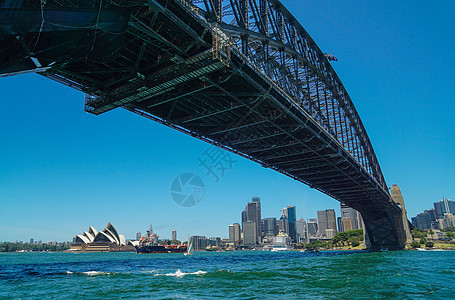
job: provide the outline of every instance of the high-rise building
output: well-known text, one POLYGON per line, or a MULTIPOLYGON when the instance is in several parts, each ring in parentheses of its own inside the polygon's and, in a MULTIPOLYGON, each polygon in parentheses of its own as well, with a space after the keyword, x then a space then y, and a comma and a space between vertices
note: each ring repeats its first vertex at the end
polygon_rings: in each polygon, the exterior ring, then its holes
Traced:
POLYGON ((177 240, 177 231, 176 230, 172 230, 172 240, 177 240))
POLYGON ((318 232, 320 236, 326 236, 326 229, 333 229, 336 234, 337 230, 337 226, 335 210, 333 209, 327 209, 324 211, 319 211, 317 212, 318 222, 318 232))
POLYGON ((249 220, 242 224, 243 230, 243 244, 246 246, 253 246, 257 244, 257 226, 256 222, 249 220))
POLYGON ((204 250, 207 248, 208 244, 208 239, 204 236, 192 236, 191 235, 190 240, 193 244, 194 251, 195 250, 204 250))
POLYGON ((317 217, 318 231, 318 235, 322 236, 323 235, 325 234, 325 230, 327 229, 327 216, 325 211, 317 211, 317 217))
POLYGON ((436 216, 437 219, 441 219, 444 218, 444 214, 448 213, 453 214, 455 214, 455 201, 450 200, 446 197, 442 197, 444 198, 440 201, 434 203, 434 205, 436 216))
POLYGON ((264 221, 264 230, 265 236, 266 238, 271 240, 272 238, 278 234, 277 226, 277 222, 276 218, 266 218, 262 221, 264 221))
POLYGON ((346 231, 344 229, 342 218, 343 217, 337 217, 337 220, 338 232, 342 232, 346 231))
POLYGON ((285 225, 286 231, 286 232, 293 242, 297 242, 296 231, 296 208, 295 206, 291 207, 289 204, 286 208, 283 208, 282 213, 284 217, 287 221, 285 225))
POLYGON ((240 224, 236 223, 233 223, 235 224, 229 225, 229 238, 230 242, 234 243, 235 246, 238 246, 240 243, 240 235, 241 237, 240 228, 240 224))
POLYGON ((354 224, 352 219, 350 218, 342 218, 343 230, 344 231, 354 230, 354 224))
POLYGON ((142 237, 141 232, 137 232, 139 233, 136 233, 136 240, 138 240, 138 242, 141 238, 142 237))
MULTIPOLYGON (((352 230, 361 229, 362 227, 362 222, 360 213, 354 209, 342 203, 340 203, 341 218, 344 219, 350 218, 352 221, 352 230)), ((348 229, 344 228, 343 232, 348 230, 348 229)))
POLYGON ((414 226, 418 228, 423 230, 431 228, 430 217, 428 212, 426 211, 424 212, 419 214, 415 217, 411 219, 414 226))
POLYGON ((307 223, 307 233, 308 237, 313 237, 317 236, 318 232, 318 220, 316 219, 309 219, 307 223))
POLYGON ((307 242, 306 227, 306 221, 302 218, 297 221, 296 226, 297 238, 296 242, 301 243, 305 243, 307 242))
POLYGON ((34 244, 34 239, 32 238, 30 238, 30 244, 34 244))
MULTIPOLYGON (((244 211, 242 213, 242 227, 243 229, 243 224, 249 221, 251 221, 255 222, 256 226, 256 240, 259 244, 261 241, 261 207, 260 198, 258 197, 253 197, 251 202, 248 202, 246 207, 244 211)), ((244 228, 243 231, 245 230, 244 228)))
POLYGON ((443 218, 438 219, 439 227, 441 229, 442 229, 450 227, 455 227, 455 217, 453 214, 449 213, 445 213, 443 218))

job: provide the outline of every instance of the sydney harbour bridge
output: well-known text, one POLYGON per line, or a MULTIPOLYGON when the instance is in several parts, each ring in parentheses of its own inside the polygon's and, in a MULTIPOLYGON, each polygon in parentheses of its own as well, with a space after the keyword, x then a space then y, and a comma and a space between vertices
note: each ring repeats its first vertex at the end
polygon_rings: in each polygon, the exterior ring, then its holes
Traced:
POLYGON ((0 0, 0 77, 34 72, 85 93, 85 111, 98 115, 120 107, 247 158, 286 175, 326 194, 359 211, 363 217, 370 248, 403 249, 409 233, 408 222, 403 216, 401 204, 392 199, 366 131, 350 97, 327 58, 303 27, 280 1, 270 0, 0 0))

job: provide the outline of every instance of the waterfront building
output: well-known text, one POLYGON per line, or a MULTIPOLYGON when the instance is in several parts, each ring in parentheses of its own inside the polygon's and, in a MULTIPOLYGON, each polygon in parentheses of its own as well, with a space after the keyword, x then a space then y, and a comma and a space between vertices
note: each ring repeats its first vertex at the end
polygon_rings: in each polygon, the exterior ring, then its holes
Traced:
POLYGON ((306 221, 302 218, 298 220, 296 224, 297 240, 296 242, 301 243, 305 243, 307 242, 306 225, 306 221))
POLYGON ((326 229, 325 232, 325 236, 327 239, 331 239, 335 236, 336 232, 336 230, 332 229, 326 229))
POLYGON ((438 219, 439 227, 441 229, 447 228, 450 227, 455 227, 455 217, 453 214, 449 213, 445 213, 443 217, 443 218, 438 219))
POLYGON ((142 237, 141 232, 137 232, 139 233, 136 233, 136 239, 138 242, 141 238, 142 237))
POLYGON ((34 239, 32 238, 30 238, 30 244, 34 244, 34 239))
POLYGON ((114 226, 109 222, 103 230, 98 232, 93 226, 89 226, 89 230, 80 235, 76 235, 74 240, 75 244, 72 248, 76 250, 85 251, 119 251, 121 248, 126 246, 127 244, 124 236, 119 234, 114 226))
POLYGON ((172 239, 170 240, 177 240, 177 231, 176 230, 172 230, 172 239))
POLYGON ((354 223, 352 219, 350 218, 342 218, 342 222, 343 230, 344 231, 354 230, 355 226, 354 228, 354 223))
POLYGON ((444 218, 444 214, 448 213, 453 214, 455 214, 455 201, 450 200, 446 197, 442 197, 444 198, 440 201, 434 203, 434 207, 436 215, 436 219, 442 219, 444 218))
POLYGON ((257 243, 257 226, 256 222, 249 220, 242 224, 243 230, 243 245, 248 246, 255 246, 257 243))
POLYGON ((229 225, 229 241, 235 245, 236 246, 238 246, 240 243, 240 239, 241 235, 240 230, 240 224, 236 223, 229 225))
POLYGON ((286 208, 283 208, 282 213, 286 220, 287 220, 285 228, 286 228, 286 232, 289 236, 290 237, 292 242, 296 242, 297 241, 296 232, 296 208, 297 207, 288 205, 286 208))
POLYGON ((274 236, 276 236, 278 233, 277 226, 277 222, 276 218, 265 218, 264 221, 264 229, 265 237, 268 239, 272 240, 274 236))
POLYGON ((208 239, 204 236, 191 236, 190 239, 190 243, 194 244, 193 245, 193 249, 196 250, 206 250, 206 249, 209 244, 208 239))
POLYGON ((309 219, 307 223, 307 236, 308 238, 317 236, 318 230, 318 220, 316 219, 309 219))
POLYGON ((432 228, 431 227, 429 211, 425 211, 424 212, 419 214, 415 217, 414 216, 411 220, 414 226, 418 228, 423 230, 432 228))

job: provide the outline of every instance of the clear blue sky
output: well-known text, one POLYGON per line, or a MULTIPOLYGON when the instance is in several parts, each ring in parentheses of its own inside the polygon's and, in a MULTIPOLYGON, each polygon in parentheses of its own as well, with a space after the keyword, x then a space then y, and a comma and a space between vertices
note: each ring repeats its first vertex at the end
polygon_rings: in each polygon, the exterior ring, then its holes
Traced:
MULTIPOLYGON (((227 237, 227 225, 240 221, 240 213, 253 195, 261 197, 264 217, 280 217, 280 209, 289 204, 297 206, 297 217, 314 218, 317 210, 340 207, 338 202, 291 179, 238 157, 232 169, 217 183, 198 166, 197 158, 207 148, 207 144, 126 111, 118 109, 96 117, 83 111, 84 94, 36 75, 24 75, 0 79, 1 106, 0 115, 0 240, 70 240, 91 225, 100 230, 110 221, 129 239, 152 223, 160 237, 169 238, 171 229, 176 229, 180 239, 188 234, 227 237), (198 173, 206 185, 206 193, 201 203, 191 208, 181 208, 170 199, 169 190, 173 178, 183 172, 198 173)), ((454 74, 455 26, 453 22, 454 1, 342 1, 338 0, 292 1, 282 1, 307 30, 323 51, 328 51, 340 59, 333 64, 358 110, 374 147, 388 185, 399 184, 404 195, 409 216, 414 216, 445 196, 455 199, 455 136, 454 115, 455 109, 454 74)))

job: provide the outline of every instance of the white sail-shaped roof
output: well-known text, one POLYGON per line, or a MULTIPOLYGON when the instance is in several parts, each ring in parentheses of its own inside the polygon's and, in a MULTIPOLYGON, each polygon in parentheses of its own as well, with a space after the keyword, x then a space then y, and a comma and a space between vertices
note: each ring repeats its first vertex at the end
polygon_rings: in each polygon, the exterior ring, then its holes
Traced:
POLYGON ((89 225, 89 229, 88 232, 94 237, 96 236, 98 232, 94 227, 90 226, 89 225))
POLYGON ((95 237, 91 234, 85 231, 83 235, 88 238, 90 242, 93 242, 94 238, 95 237))
POLYGON ((91 242, 86 236, 82 235, 76 235, 76 243, 80 243, 89 244, 91 242))
POLYGON ((100 232, 99 231, 93 242, 106 242, 117 243, 111 236, 107 234, 103 231, 100 232))

